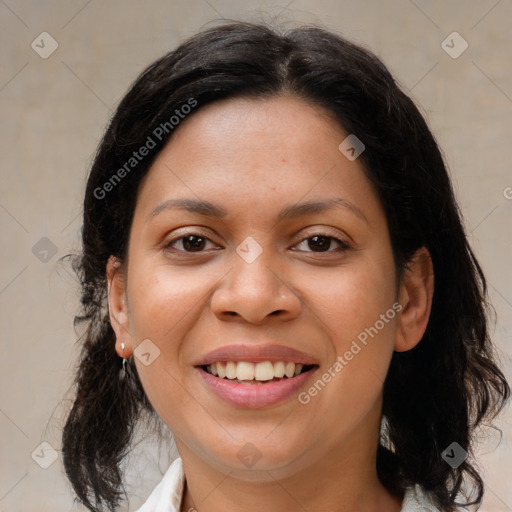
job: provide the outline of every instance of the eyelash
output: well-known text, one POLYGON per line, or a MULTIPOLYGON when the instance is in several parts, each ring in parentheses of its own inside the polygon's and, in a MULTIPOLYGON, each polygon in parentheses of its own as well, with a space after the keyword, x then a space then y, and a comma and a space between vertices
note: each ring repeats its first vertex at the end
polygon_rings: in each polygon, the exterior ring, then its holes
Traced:
MULTIPOLYGON (((298 242, 294 247, 304 243, 316 237, 320 237, 325 238, 338 244, 336 249, 330 249, 326 251, 315 251, 311 250, 307 251, 297 251, 299 252, 303 252, 315 254, 321 257, 325 254, 331 254, 348 250, 352 247, 346 242, 326 233, 314 233, 298 242)), ((181 241, 190 236, 200 238, 208 242, 213 243, 209 238, 200 233, 192 232, 182 235, 171 240, 165 244, 164 249, 186 254, 200 254, 205 252, 204 250, 198 251, 187 251, 183 249, 176 249, 173 245, 181 240, 181 241)))

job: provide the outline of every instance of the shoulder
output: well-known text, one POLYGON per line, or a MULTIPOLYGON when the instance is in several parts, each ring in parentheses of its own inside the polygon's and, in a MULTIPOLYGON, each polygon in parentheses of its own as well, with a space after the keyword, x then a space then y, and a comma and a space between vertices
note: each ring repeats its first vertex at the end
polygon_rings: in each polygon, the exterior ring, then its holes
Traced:
POLYGON ((181 458, 177 457, 171 465, 164 475, 162 479, 152 492, 144 504, 136 512, 178 512, 180 511, 185 479, 181 458))
MULTIPOLYGON (((443 512, 435 506, 429 495, 425 492, 421 486, 416 485, 407 489, 404 496, 401 512, 443 512)), ((462 507, 457 509, 458 512, 468 512, 468 509, 462 507)))

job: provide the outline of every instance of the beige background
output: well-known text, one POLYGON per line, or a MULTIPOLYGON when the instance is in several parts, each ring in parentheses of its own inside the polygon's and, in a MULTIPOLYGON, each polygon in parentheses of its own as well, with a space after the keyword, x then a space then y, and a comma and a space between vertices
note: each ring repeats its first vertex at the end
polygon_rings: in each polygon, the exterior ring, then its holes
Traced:
MULTIPOLYGON (((512 159, 512 0, 430 1, 285 0, 246 2, 231 0, 152 1, 32 1, 0 0, 1 65, 0 80, 1 135, 0 220, 2 243, 0 273, 1 355, 0 430, 1 434, 0 512, 63 511, 80 510, 63 475, 59 435, 74 363, 77 354, 72 319, 77 307, 77 287, 68 267, 58 259, 78 247, 82 194, 91 158, 113 108, 142 68, 211 21, 225 17, 258 21, 278 17, 286 27, 305 22, 320 23, 374 49, 421 105, 444 151, 451 170, 471 240, 489 279, 490 293, 497 315, 495 338, 505 363, 508 377, 512 377, 512 273, 511 269, 512 159), (450 57, 440 45, 451 32, 458 31, 470 46, 457 60, 450 57), (30 45, 45 30, 58 42, 58 48, 47 60, 40 57, 30 45), (35 460, 49 464, 53 453, 59 458, 45 470, 30 457, 43 440, 56 449, 35 460)), ((509 408, 499 424, 505 433, 499 448, 497 433, 484 438, 481 460, 488 485, 484 511, 512 511, 512 414, 509 408)), ((143 465, 134 466, 137 483, 131 510, 140 502, 167 465, 166 457, 157 466, 157 453, 146 444, 143 465)))

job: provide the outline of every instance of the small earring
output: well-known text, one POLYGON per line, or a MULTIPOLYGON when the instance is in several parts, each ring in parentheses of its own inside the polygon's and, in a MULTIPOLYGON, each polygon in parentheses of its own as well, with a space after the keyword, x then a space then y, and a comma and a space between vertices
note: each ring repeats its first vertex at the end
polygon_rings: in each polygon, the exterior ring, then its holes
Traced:
POLYGON ((126 343, 122 342, 121 347, 123 355, 122 360, 122 367, 119 373, 119 378, 120 380, 124 380, 126 376, 127 372, 126 366, 128 362, 128 359, 124 357, 125 344, 126 343))

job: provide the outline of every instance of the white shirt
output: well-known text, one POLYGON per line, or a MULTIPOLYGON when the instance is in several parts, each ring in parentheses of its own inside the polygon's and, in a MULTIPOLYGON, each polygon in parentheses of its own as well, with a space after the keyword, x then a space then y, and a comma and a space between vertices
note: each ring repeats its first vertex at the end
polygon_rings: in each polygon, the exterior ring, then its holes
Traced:
MULTIPOLYGON (((171 465, 163 477, 161 481, 153 491, 145 503, 137 512, 180 512, 181 503, 182 501, 185 479, 181 458, 178 457, 171 465)), ((432 503, 424 491, 417 485, 406 490, 403 501, 401 512, 441 512, 432 503)), ((459 509, 463 512, 467 509, 459 509)))

